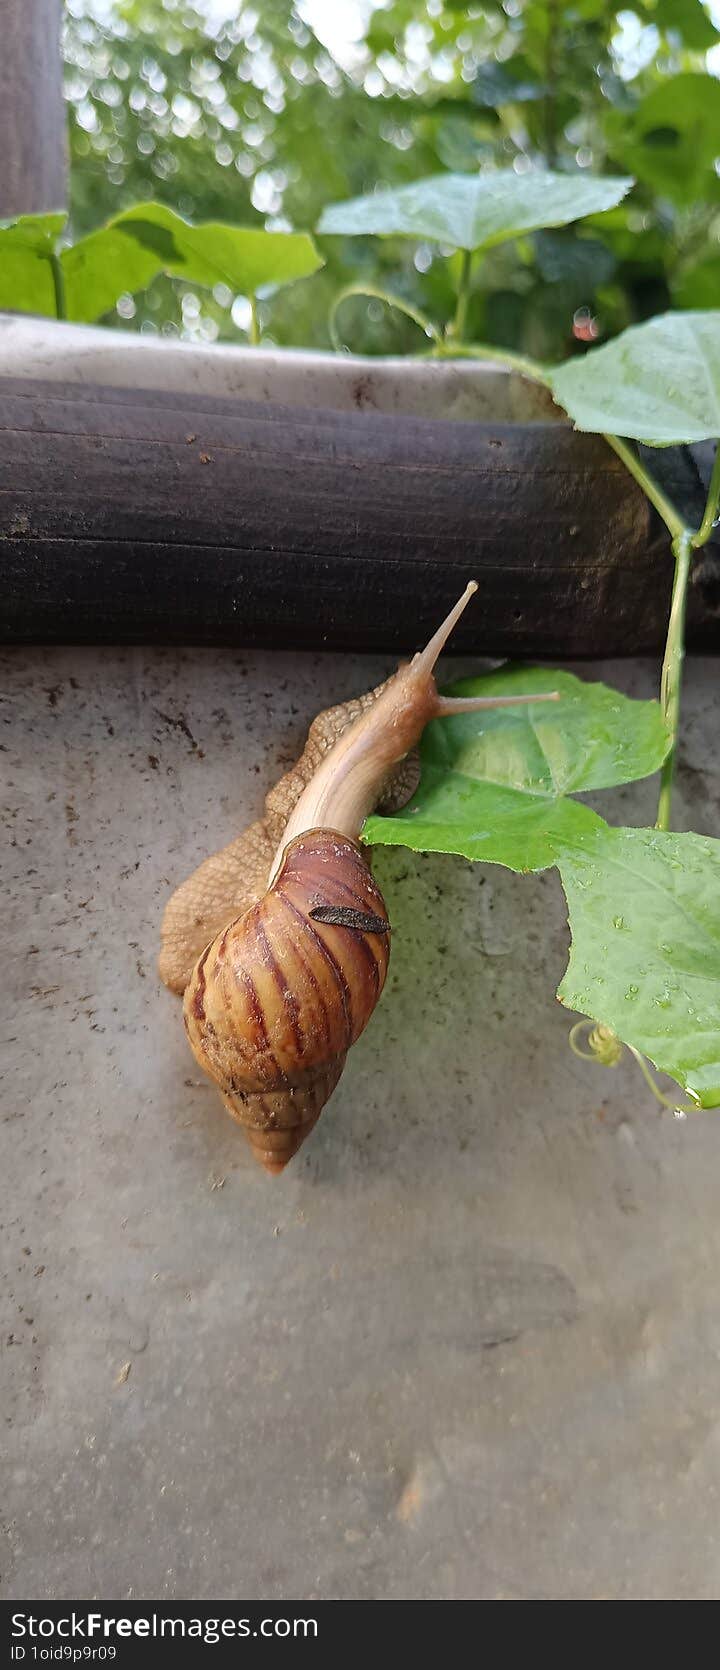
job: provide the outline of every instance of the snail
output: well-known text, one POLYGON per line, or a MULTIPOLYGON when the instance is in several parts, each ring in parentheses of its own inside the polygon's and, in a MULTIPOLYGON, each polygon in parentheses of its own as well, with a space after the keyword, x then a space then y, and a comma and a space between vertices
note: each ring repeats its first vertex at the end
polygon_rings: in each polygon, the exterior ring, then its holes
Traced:
POLYGON ((167 985, 184 995, 184 1022, 195 1060, 216 1084, 228 1111, 243 1129, 256 1158, 270 1174, 279 1174, 307 1137, 340 1078, 348 1051, 368 1023, 386 981, 391 932, 385 904, 358 838, 370 810, 404 805, 418 782, 416 746, 429 720, 447 715, 556 698, 556 694, 448 698, 437 693, 433 669, 447 639, 477 587, 472 581, 424 650, 368 695, 320 714, 312 724, 303 757, 266 798, 265 817, 204 864, 173 894, 163 917, 160 974, 167 985))

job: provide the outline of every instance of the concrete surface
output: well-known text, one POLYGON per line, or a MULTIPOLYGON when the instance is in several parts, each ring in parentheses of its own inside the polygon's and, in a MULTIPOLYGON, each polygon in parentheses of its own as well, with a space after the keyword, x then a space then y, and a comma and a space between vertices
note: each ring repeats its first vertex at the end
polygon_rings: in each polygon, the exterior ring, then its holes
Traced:
POLYGON ((172 338, 0 313, 0 376, 236 397, 249 401, 348 412, 361 410, 421 417, 502 422, 566 421, 547 391, 498 364, 463 361, 432 363, 403 358, 387 358, 226 344, 202 345, 172 338))
MULTIPOLYGON (((376 860, 395 930, 389 989, 314 1134, 279 1182, 266 1178, 186 1050, 177 1002, 157 984, 154 965, 160 914, 172 883, 258 811, 263 790, 294 754, 315 708, 372 685, 388 667, 378 659, 201 652, 66 649, 2 655, 6 816, 4 1014, 4 1550, 1 1593, 16 1598, 716 1598, 720 1592, 720 1213, 720 1117, 658 1115, 634 1065, 611 1072, 576 1061, 566 1048, 568 1017, 553 1000, 567 945, 563 900, 555 874, 523 879, 453 859, 384 852, 376 860)), ((718 833, 717 665, 689 665, 678 824, 718 833)), ((620 822, 649 819, 655 790, 646 783, 594 799, 620 822)), ((652 693, 655 668, 629 664, 591 669, 635 694, 652 693)))

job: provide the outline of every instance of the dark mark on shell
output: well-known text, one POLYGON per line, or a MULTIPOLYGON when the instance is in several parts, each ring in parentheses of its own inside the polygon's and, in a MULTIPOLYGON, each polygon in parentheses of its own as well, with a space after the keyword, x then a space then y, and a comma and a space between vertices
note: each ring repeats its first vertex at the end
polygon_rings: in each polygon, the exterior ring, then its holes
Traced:
POLYGON ((385 934, 391 931, 389 922, 380 916, 349 907, 330 905, 318 905, 311 909, 309 913, 311 919, 318 922, 350 928, 364 933, 385 934))

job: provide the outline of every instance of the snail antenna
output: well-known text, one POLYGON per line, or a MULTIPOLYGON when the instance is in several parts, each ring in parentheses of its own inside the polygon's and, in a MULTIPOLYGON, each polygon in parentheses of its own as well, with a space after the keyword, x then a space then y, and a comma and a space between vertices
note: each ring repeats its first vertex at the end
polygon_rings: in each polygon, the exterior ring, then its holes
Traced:
MULTIPOLYGON (((433 715, 439 717, 461 713, 501 707, 524 706, 538 702, 555 701, 559 699, 559 691, 552 692, 481 697, 473 696, 448 697, 436 694, 433 706, 433 715)), ((412 672, 429 678, 444 647, 471 598, 479 590, 475 580, 469 582, 465 590, 423 650, 416 655, 411 664, 412 672)))
POLYGON ((477 581, 471 580, 465 590, 431 638, 425 648, 414 657, 411 666, 421 674, 430 674, 455 626, 466 608, 471 598, 478 590, 477 581))

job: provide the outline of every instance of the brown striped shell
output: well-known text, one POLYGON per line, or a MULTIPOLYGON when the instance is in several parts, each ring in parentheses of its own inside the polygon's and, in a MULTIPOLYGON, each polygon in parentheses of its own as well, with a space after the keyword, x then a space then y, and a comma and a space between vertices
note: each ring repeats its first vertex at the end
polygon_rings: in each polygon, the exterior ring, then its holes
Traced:
POLYGON ((270 1173, 279 1173, 309 1133, 340 1077, 348 1050, 365 1028, 382 990, 389 960, 389 925, 383 899, 357 842, 330 829, 314 829, 296 836, 286 847, 276 879, 259 901, 220 932, 199 958, 185 992, 184 1015, 188 1038, 198 1063, 218 1085, 227 1108, 242 1127, 256 1157, 270 1173))

